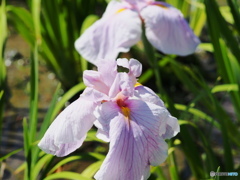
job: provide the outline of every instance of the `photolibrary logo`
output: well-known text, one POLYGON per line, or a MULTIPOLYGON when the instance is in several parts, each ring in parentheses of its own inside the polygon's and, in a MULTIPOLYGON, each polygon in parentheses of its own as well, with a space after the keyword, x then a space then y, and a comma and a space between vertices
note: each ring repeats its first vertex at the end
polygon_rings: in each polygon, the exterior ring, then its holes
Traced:
POLYGON ((238 172, 217 172, 211 171, 210 174, 211 177, 218 176, 238 176, 238 172))
POLYGON ((210 174, 211 177, 214 177, 215 176, 215 172, 213 171, 211 171, 210 174))

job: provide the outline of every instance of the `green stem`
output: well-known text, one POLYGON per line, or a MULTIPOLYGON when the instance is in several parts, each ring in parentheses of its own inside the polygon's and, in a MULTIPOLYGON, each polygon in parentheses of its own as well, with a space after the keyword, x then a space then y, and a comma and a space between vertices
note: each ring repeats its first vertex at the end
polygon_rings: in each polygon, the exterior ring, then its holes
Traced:
POLYGON ((156 80, 156 84, 158 91, 158 93, 164 94, 164 89, 163 91, 162 85, 159 69, 158 63, 157 59, 154 54, 155 54, 155 50, 154 49, 147 39, 145 33, 145 28, 143 27, 142 39, 144 47, 144 50, 146 55, 148 59, 149 64, 153 70, 156 80))

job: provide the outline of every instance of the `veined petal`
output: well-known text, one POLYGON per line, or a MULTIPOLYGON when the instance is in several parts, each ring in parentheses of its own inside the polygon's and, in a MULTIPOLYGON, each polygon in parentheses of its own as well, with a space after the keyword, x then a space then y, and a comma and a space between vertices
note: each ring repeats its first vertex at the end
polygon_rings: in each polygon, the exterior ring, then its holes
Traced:
POLYGON ((132 7, 133 8, 138 10, 139 11, 143 8, 149 4, 147 3, 150 3, 154 1, 155 0, 123 0, 121 1, 129 3, 132 7))
POLYGON ((95 65, 99 59, 116 59, 116 58, 120 52, 128 52, 131 46, 135 44, 140 40, 141 36, 141 21, 137 13, 133 11, 128 9, 124 9, 124 6, 120 3, 115 1, 111 1, 108 6, 112 6, 116 10, 115 12, 109 11, 111 12, 106 12, 102 18, 96 22, 80 36, 81 37, 75 41, 75 47, 80 54, 86 59, 95 65), (118 10, 116 7, 119 7, 118 10))
POLYGON ((151 89, 145 86, 141 85, 136 87, 135 86, 134 97, 135 98, 137 98, 149 103, 152 103, 158 105, 162 107, 165 107, 163 102, 159 97, 158 95, 154 93, 151 89))
POLYGON ((180 131, 180 127, 178 121, 175 117, 171 116, 169 112, 167 110, 162 100, 149 88, 145 86, 136 86, 135 89, 133 98, 136 99, 140 99, 145 102, 152 103, 156 105, 160 106, 166 109, 166 113, 161 117, 161 125, 159 131, 159 135, 164 139, 169 139, 177 135, 180 131))
POLYGON ((95 118, 92 113, 96 107, 96 103, 79 98, 62 111, 53 122, 50 126, 41 140, 38 145, 42 150, 48 153, 58 156, 65 156, 72 152, 81 146, 86 137, 86 134, 93 125, 94 120, 95 122, 95 118))
POLYGON ((110 149, 100 169, 94 177, 98 180, 110 180, 114 179, 118 180, 127 179, 136 180, 147 179, 149 175, 149 165, 157 165, 163 162, 167 156, 167 145, 158 134, 159 123, 159 118, 166 113, 163 108, 153 104, 149 104, 139 100, 128 100, 125 102, 130 110, 130 116, 128 120, 121 111, 121 107, 118 107, 115 102, 107 102, 102 104, 98 112, 98 120, 101 125, 101 131, 105 131, 105 134, 108 134, 110 141, 110 149))
POLYGON ((136 78, 134 79, 127 74, 128 73, 123 72, 122 73, 118 73, 109 91, 109 97, 114 98, 117 94, 121 92, 124 96, 128 97, 133 95, 134 87, 135 82, 136 84, 136 78))
POLYGON ((169 114, 168 114, 166 118, 166 119, 165 123, 166 121, 165 128, 164 127, 165 131, 163 130, 164 131, 160 131, 160 133, 163 139, 169 139, 177 135, 180 131, 180 127, 177 119, 169 114))
POLYGON ((100 105, 102 101, 108 101, 109 99, 109 97, 105 94, 92 88, 87 87, 80 96, 81 98, 82 99, 83 99, 87 101, 91 101, 99 105, 99 103, 100 105))
POLYGON ((143 9, 140 13, 143 19, 144 19, 146 31, 146 35, 151 44, 156 48, 164 53, 169 54, 175 54, 185 56, 194 53, 197 46, 200 42, 198 38, 194 34, 191 29, 188 25, 183 16, 181 12, 175 8, 165 3, 160 2, 156 2, 148 6, 143 9))

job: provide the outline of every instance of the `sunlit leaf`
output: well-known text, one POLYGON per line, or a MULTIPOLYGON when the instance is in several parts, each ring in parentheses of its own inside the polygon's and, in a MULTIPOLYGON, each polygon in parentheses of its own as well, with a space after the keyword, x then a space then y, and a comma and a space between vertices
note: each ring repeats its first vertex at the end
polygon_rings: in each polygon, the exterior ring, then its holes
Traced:
POLYGON ((73 172, 65 171, 61 171, 63 172, 55 173, 50 175, 43 179, 46 180, 60 179, 64 178, 65 179, 69 179, 84 180, 92 180, 92 178, 88 178, 80 174, 73 172))
POLYGON ((222 92, 227 91, 225 92, 234 91, 239 91, 239 85, 237 84, 225 84, 221 85, 218 85, 212 88, 211 92, 213 93, 222 92))
POLYGON ((93 177, 94 175, 97 171, 97 169, 98 171, 102 163, 102 161, 98 161, 88 166, 81 174, 82 175, 89 178, 93 177))

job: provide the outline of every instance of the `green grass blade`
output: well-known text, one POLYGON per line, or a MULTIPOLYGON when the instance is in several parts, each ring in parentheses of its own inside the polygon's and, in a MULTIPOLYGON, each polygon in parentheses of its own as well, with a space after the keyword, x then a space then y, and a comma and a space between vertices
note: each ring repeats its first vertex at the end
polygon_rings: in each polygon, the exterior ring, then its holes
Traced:
POLYGON ((35 35, 35 39, 38 46, 39 45, 41 44, 41 30, 40 15, 41 4, 41 0, 36 0, 32 1, 31 5, 31 9, 33 21, 35 35))
POLYGON ((30 161, 31 163, 31 156, 30 147, 29 132, 29 125, 27 124, 27 120, 25 117, 23 120, 23 131, 24 147, 24 153, 26 160, 26 165, 24 173, 24 180, 28 180, 30 176, 31 166, 30 161))
POLYGON ((233 0, 227 0, 228 4, 231 9, 231 12, 235 23, 234 24, 236 28, 237 29, 239 34, 240 34, 240 22, 239 24, 240 20, 240 14, 238 2, 237 2, 233 0))
POLYGON ((0 92, 0 100, 2 100, 4 92, 2 89, 0 92))
MULTIPOLYGON (((189 125, 193 127, 196 131, 200 138, 202 142, 204 150, 207 156, 207 157, 205 164, 206 168, 207 166, 207 171, 210 172, 211 170, 216 168, 219 162, 218 162, 216 157, 214 153, 210 142, 209 141, 209 140, 202 132, 200 128, 195 124, 189 121, 181 120, 179 120, 179 124, 182 126, 183 125, 189 125)), ((208 175, 207 173, 206 175, 208 175)))
POLYGON ((12 6, 9 5, 7 8, 8 14, 8 19, 10 22, 14 27, 27 42, 29 43, 31 47, 34 47, 35 38, 34 33, 34 26, 32 16, 31 18, 31 13, 24 8, 12 6))
POLYGON ((57 103, 57 99, 59 98, 61 89, 60 90, 61 85, 59 84, 57 87, 50 104, 46 115, 45 116, 43 122, 42 122, 40 130, 38 134, 38 139, 41 139, 49 126, 51 123, 53 119, 52 120, 53 116, 52 115, 54 110, 57 103))
POLYGON ((31 143, 35 141, 36 137, 37 122, 38 116, 37 118, 38 106, 38 69, 38 60, 37 45, 36 45, 33 52, 31 60, 31 75, 30 84, 31 88, 30 93, 30 121, 29 125, 30 130, 29 139, 31 143))
POLYGON ((203 0, 197 0, 197 2, 193 1, 191 1, 191 5, 194 7, 192 7, 193 11, 191 14, 190 19, 190 26, 193 30, 196 35, 199 36, 200 36, 201 33, 206 21, 206 16, 203 3, 202 4, 203 0))
POLYGON ((0 11, 0 26, 1 30, 0 41, 0 143, 1 141, 2 134, 3 118, 4 109, 5 99, 6 81, 6 68, 4 59, 4 55, 5 45, 7 37, 7 22, 6 11, 6 7, 5 0, 4 0, 1 2, 0 11))
POLYGON ((48 173, 49 174, 55 173, 53 172, 55 171, 60 167, 72 161, 78 160, 82 159, 82 156, 71 156, 69 157, 68 157, 64 159, 58 163, 53 167, 51 169, 48 173))
POLYGON ((213 118, 202 111, 198 109, 190 107, 185 105, 179 104, 175 104, 175 108, 178 110, 187 112, 192 114, 197 117, 202 119, 205 120, 211 124, 213 124, 216 128, 220 129, 220 124, 213 118))
POLYGON ((85 140, 86 141, 96 141, 102 143, 106 143, 104 141, 97 138, 96 135, 96 130, 90 130, 89 132, 88 130, 87 136, 85 140))
POLYGON ((175 148, 173 146, 173 142, 171 139, 168 144, 170 148, 169 148, 168 152, 168 156, 167 160, 169 165, 169 171, 171 179, 179 180, 178 166, 177 166, 174 152, 175 148))
POLYGON ((13 155, 14 155, 23 150, 23 148, 19 148, 21 149, 17 149, 13 151, 12 151, 4 156, 0 158, 0 162, 5 160, 13 155))
POLYGON ((212 93, 223 92, 238 91, 239 91, 239 85, 237 84, 224 84, 220 85, 217 85, 213 87, 211 91, 212 93))
POLYGON ((100 169, 100 165, 101 166, 103 161, 98 161, 94 163, 93 163, 86 168, 81 174, 82 175, 88 178, 92 178, 96 172, 100 169))
POLYGON ((141 76, 138 81, 138 82, 142 83, 146 83, 151 77, 152 79, 153 74, 153 70, 151 69, 147 69, 141 76))
POLYGON ((151 174, 153 173, 158 177, 154 180, 167 180, 167 179, 164 174, 162 168, 159 166, 155 166, 157 167, 151 167, 151 174))
POLYGON ((43 179, 46 180, 61 179, 65 178, 63 179, 69 179, 71 176, 71 179, 82 180, 92 180, 92 178, 88 178, 80 174, 72 172, 64 171, 61 172, 53 174, 50 175, 43 179))
MULTIPOLYGON (((221 14, 219 10, 219 8, 215 0, 210 0, 212 1, 206 0, 205 1, 206 12, 208 19, 208 28, 211 31, 215 32, 216 28, 219 32, 214 35, 220 37, 218 33, 221 33, 221 34, 226 42, 228 47, 229 47, 234 55, 238 60, 240 63, 240 49, 239 45, 236 40, 233 34, 229 28, 227 23, 221 14)), ((213 33, 210 33, 213 42, 214 41, 216 41, 213 38, 213 33)))
MULTIPOLYGON (((228 166, 227 169, 231 169, 233 164, 232 163, 232 156, 230 142, 229 143, 230 137, 236 144, 240 145, 239 144, 236 137, 237 135, 239 139, 239 133, 236 127, 233 123, 231 119, 219 104, 219 103, 211 93, 210 88, 205 83, 205 81, 198 80, 199 85, 197 85, 191 80, 197 78, 193 73, 188 74, 183 71, 181 66, 179 63, 171 61, 172 67, 177 76, 186 87, 196 95, 200 95, 203 91, 205 95, 200 99, 202 104, 210 110, 209 112, 213 113, 213 114, 219 121, 220 126, 222 133, 224 144, 224 150, 225 158, 224 156, 226 166, 228 166), (226 130, 228 129, 229 131, 226 130)), ((182 135, 184 131, 181 131, 182 135)))
POLYGON ((53 157, 53 156, 54 155, 48 154, 44 156, 37 162, 32 170, 31 175, 31 179, 37 179, 38 176, 43 167, 44 166, 45 166, 50 162, 53 157))

